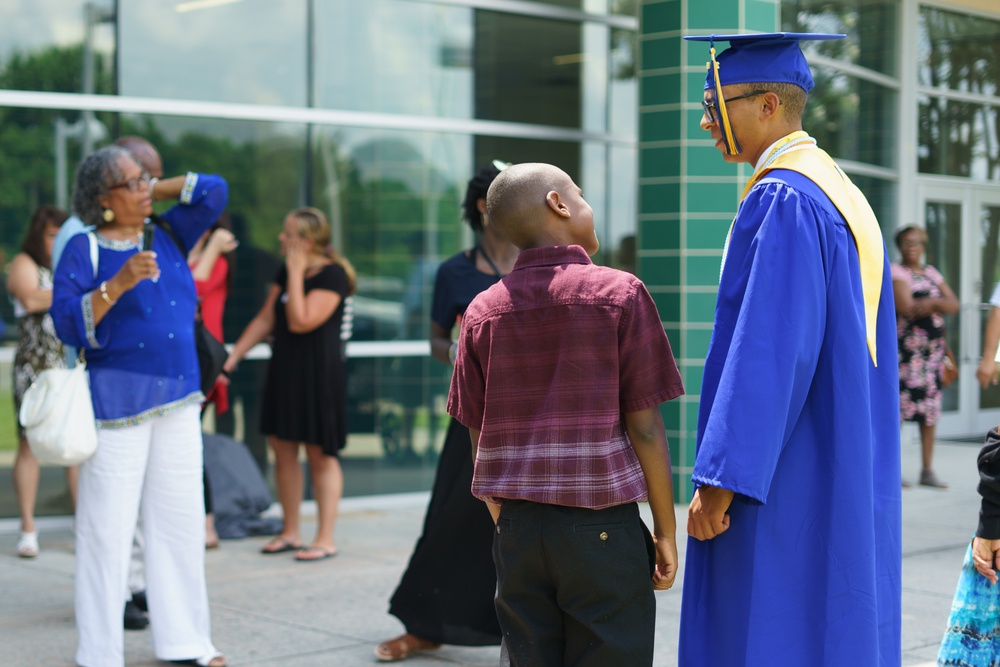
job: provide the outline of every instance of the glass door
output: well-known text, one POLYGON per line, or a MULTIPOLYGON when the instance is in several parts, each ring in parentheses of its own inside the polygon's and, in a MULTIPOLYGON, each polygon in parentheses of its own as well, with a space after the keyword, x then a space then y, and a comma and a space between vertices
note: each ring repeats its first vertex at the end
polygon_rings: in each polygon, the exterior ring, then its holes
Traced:
MULTIPOLYGON (((977 297, 979 302, 977 327, 980 354, 983 352, 982 348, 983 334, 990 309, 990 300, 1000 281, 1000 194, 996 188, 978 191, 973 198, 977 236, 981 247, 981 264, 977 297)), ((978 395, 978 414, 975 422, 979 433, 996 426, 1000 421, 1000 385, 993 385, 984 390, 976 382, 975 389, 978 395)), ((971 367, 974 376, 976 366, 971 367)), ((975 355, 978 364, 979 355, 975 355)))
POLYGON ((974 367, 970 368, 971 358, 966 347, 963 332, 968 326, 978 303, 970 303, 963 297, 968 291, 965 287, 969 277, 962 274, 969 269, 963 259, 968 254, 963 250, 965 204, 960 195, 952 190, 942 191, 928 188, 923 206, 924 225, 928 238, 924 260, 925 264, 935 267, 958 298, 962 306, 958 314, 946 316, 946 339, 960 367, 960 379, 943 391, 942 416, 937 429, 937 436, 956 435, 968 428, 974 408, 969 396, 971 389, 962 382, 969 375, 974 375, 974 367))
POLYGON ((947 341, 961 369, 959 379, 944 391, 942 417, 937 430, 937 437, 961 437, 981 434, 1000 423, 1000 385, 982 390, 975 376, 982 352, 983 333, 990 306, 988 301, 1000 279, 1000 188, 968 185, 930 185, 924 187, 921 208, 928 237, 926 263, 937 268, 959 299, 961 306, 959 313, 947 316, 947 341))

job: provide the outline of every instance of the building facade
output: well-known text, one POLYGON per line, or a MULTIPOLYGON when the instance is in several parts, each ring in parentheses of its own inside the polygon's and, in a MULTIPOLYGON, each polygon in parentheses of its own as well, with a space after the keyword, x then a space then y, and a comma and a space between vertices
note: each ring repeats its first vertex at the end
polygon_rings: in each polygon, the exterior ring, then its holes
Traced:
POLYGON ((804 44, 817 83, 806 109, 803 126, 836 158, 872 203, 895 260, 894 231, 908 224, 924 225, 930 237, 927 261, 939 269, 962 302, 961 313, 949 318, 947 336, 962 368, 959 381, 945 391, 945 412, 938 426, 938 437, 978 435, 1000 422, 1000 387, 981 391, 973 376, 979 359, 986 303, 1000 277, 1000 66, 1000 7, 991 0, 712 0, 658 0, 641 2, 639 48, 639 165, 638 272, 654 294, 683 373, 688 395, 664 408, 675 462, 675 484, 681 497, 690 494, 690 473, 694 455, 700 382, 711 331, 723 243, 749 172, 747 165, 726 165, 699 124, 707 54, 705 44, 683 42, 680 35, 772 31, 846 33, 846 40, 804 44))
MULTIPOLYGON (((168 175, 193 170, 223 174, 231 184, 230 216, 241 242, 224 326, 231 343, 258 308, 279 262, 276 237, 288 209, 308 204, 325 210, 334 226, 334 243, 360 271, 353 337, 349 345, 349 444, 344 456, 347 495, 428 489, 444 434, 448 369, 429 358, 426 342, 434 271, 439 262, 473 243, 459 207, 468 178, 490 160, 552 162, 565 168, 582 186, 595 211, 602 248, 595 261, 637 272, 655 295, 689 394, 665 407, 679 497, 688 495, 702 367, 712 327, 721 251, 748 169, 724 164, 700 127, 705 45, 682 42, 681 34, 774 31, 845 32, 847 40, 807 46, 817 82, 804 124, 868 195, 891 244, 894 229, 909 223, 923 224, 930 234, 929 261, 940 269, 963 303, 962 312, 949 320, 948 337, 961 363, 961 379, 948 390, 940 436, 976 434, 1000 421, 1000 388, 981 392, 975 380, 985 302, 1000 276, 1000 11, 993 0, 378 0, 169 0, 10 0, 0 7, 0 249, 8 260, 17 250, 31 213, 39 204, 67 204, 76 162, 88 151, 126 133, 143 135, 160 149, 168 175)), ((215 425, 246 441, 263 464, 267 452, 256 427, 258 392, 268 351, 264 348, 235 377, 233 414, 215 425)), ((0 367, 0 476, 17 449, 9 398, 9 367, 16 329, 7 299, 0 309, 6 329, 0 367)), ((68 510, 58 471, 44 473, 39 514, 68 510)), ((0 484, 0 516, 16 516, 9 485, 0 484)))
MULTIPOLYGON (((259 308, 280 261, 277 238, 286 211, 305 204, 322 208, 332 222, 335 245, 359 270, 359 291, 354 301, 354 332, 348 347, 349 444, 343 455, 347 495, 428 489, 448 422, 444 407, 450 370, 429 357, 429 313, 436 265, 474 242, 459 210, 468 179, 491 160, 553 162, 586 186, 603 244, 598 262, 632 269, 634 260, 637 101, 634 47, 638 23, 635 0, 551 0, 543 2, 463 0, 187 0, 11 0, 0 5, 0 247, 8 259, 16 252, 32 211, 41 204, 68 204, 75 164, 88 151, 126 133, 142 135, 158 146, 168 176, 190 170, 222 174, 230 182, 229 214, 241 244, 235 255, 234 286, 226 305, 225 335, 231 343, 259 308)), ((258 398, 268 349, 264 346, 234 375, 235 410, 215 425, 246 441, 262 464, 267 450, 257 430, 258 398)), ((0 405, 10 405, 9 366, 17 331, 7 299, 0 308, 6 326, 0 405)), ((38 513, 67 510, 59 471, 45 471, 38 513)), ((11 407, 0 421, 0 466, 10 466, 16 446, 11 407)), ((0 516, 16 516, 8 483, 0 484, 0 516)))

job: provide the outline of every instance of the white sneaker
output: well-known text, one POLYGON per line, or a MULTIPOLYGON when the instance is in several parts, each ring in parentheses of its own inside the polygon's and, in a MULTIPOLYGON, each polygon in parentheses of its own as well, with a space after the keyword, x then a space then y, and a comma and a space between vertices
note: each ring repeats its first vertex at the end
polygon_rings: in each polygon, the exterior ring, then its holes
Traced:
POLYGON ((26 558, 33 558, 37 556, 39 552, 38 535, 37 531, 32 532, 21 532, 16 546, 19 557, 26 558))

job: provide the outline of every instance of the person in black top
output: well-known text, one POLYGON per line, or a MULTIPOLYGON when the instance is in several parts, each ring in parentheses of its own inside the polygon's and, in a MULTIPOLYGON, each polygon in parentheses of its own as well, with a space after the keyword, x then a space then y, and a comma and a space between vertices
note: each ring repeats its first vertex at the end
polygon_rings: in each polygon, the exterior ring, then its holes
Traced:
MULTIPOLYGON (((407 568, 390 602, 389 612, 404 624, 406 633, 378 644, 373 654, 382 662, 406 659, 413 651, 438 648, 442 644, 475 646, 496 645, 502 640, 495 609, 496 573, 491 551, 494 525, 483 504, 471 495, 473 464, 470 451, 471 443, 468 429, 451 419, 441 455, 423 529, 407 568)), ((469 183, 463 207, 465 217, 475 233, 477 244, 443 262, 436 274, 430 336, 432 358, 452 366, 456 346, 452 337, 467 306, 481 292, 497 282, 512 269, 519 250, 494 231, 485 212, 487 190, 504 163, 495 163, 480 170, 469 183)))
POLYGON ((979 522, 972 547, 974 564, 977 570, 993 584, 998 582, 997 568, 1000 564, 1000 425, 989 432, 985 443, 978 456, 978 465, 980 476, 978 489, 981 499, 979 522))
POLYGON ((937 665, 954 667, 988 665, 996 665, 999 654, 995 639, 1000 633, 1000 617, 996 612, 1000 599, 997 568, 1000 564, 1000 469, 1000 426, 990 431, 978 456, 980 479, 978 489, 981 499, 979 522, 975 536, 967 549, 944 635, 938 653, 937 665))
POLYGON ((330 245, 330 227, 323 213, 311 207, 290 211, 279 236, 287 261, 278 271, 263 307, 240 335, 223 369, 230 373, 251 347, 273 334, 272 353, 263 393, 261 412, 261 432, 267 435, 275 457, 275 480, 284 520, 283 531, 262 549, 263 554, 273 554, 294 551, 296 561, 316 561, 337 555, 333 531, 343 487, 343 474, 337 457, 347 439, 344 357, 341 329, 346 300, 355 291, 355 272, 349 262, 334 251, 330 245), (303 493, 303 473, 298 461, 299 445, 305 445, 318 512, 316 536, 308 547, 303 546, 300 533, 300 505, 303 493))

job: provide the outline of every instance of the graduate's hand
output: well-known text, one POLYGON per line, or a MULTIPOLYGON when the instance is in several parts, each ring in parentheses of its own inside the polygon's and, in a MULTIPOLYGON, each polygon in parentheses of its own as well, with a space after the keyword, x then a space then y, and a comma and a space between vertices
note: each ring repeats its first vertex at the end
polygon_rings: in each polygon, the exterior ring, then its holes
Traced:
POLYGON ((730 518, 727 512, 735 493, 729 490, 710 486, 701 486, 696 490, 689 506, 688 521, 688 534, 696 539, 703 541, 711 539, 724 532, 729 528, 730 518))
POLYGON ((669 590, 673 585, 678 569, 678 558, 675 535, 660 537, 653 535, 656 553, 656 564, 653 576, 653 590, 669 590))
POLYGON ((986 540, 982 538, 975 537, 972 544, 973 561, 976 569, 980 574, 989 580, 991 584, 995 584, 999 581, 996 569, 1000 563, 997 559, 1000 559, 1000 540, 986 540))

